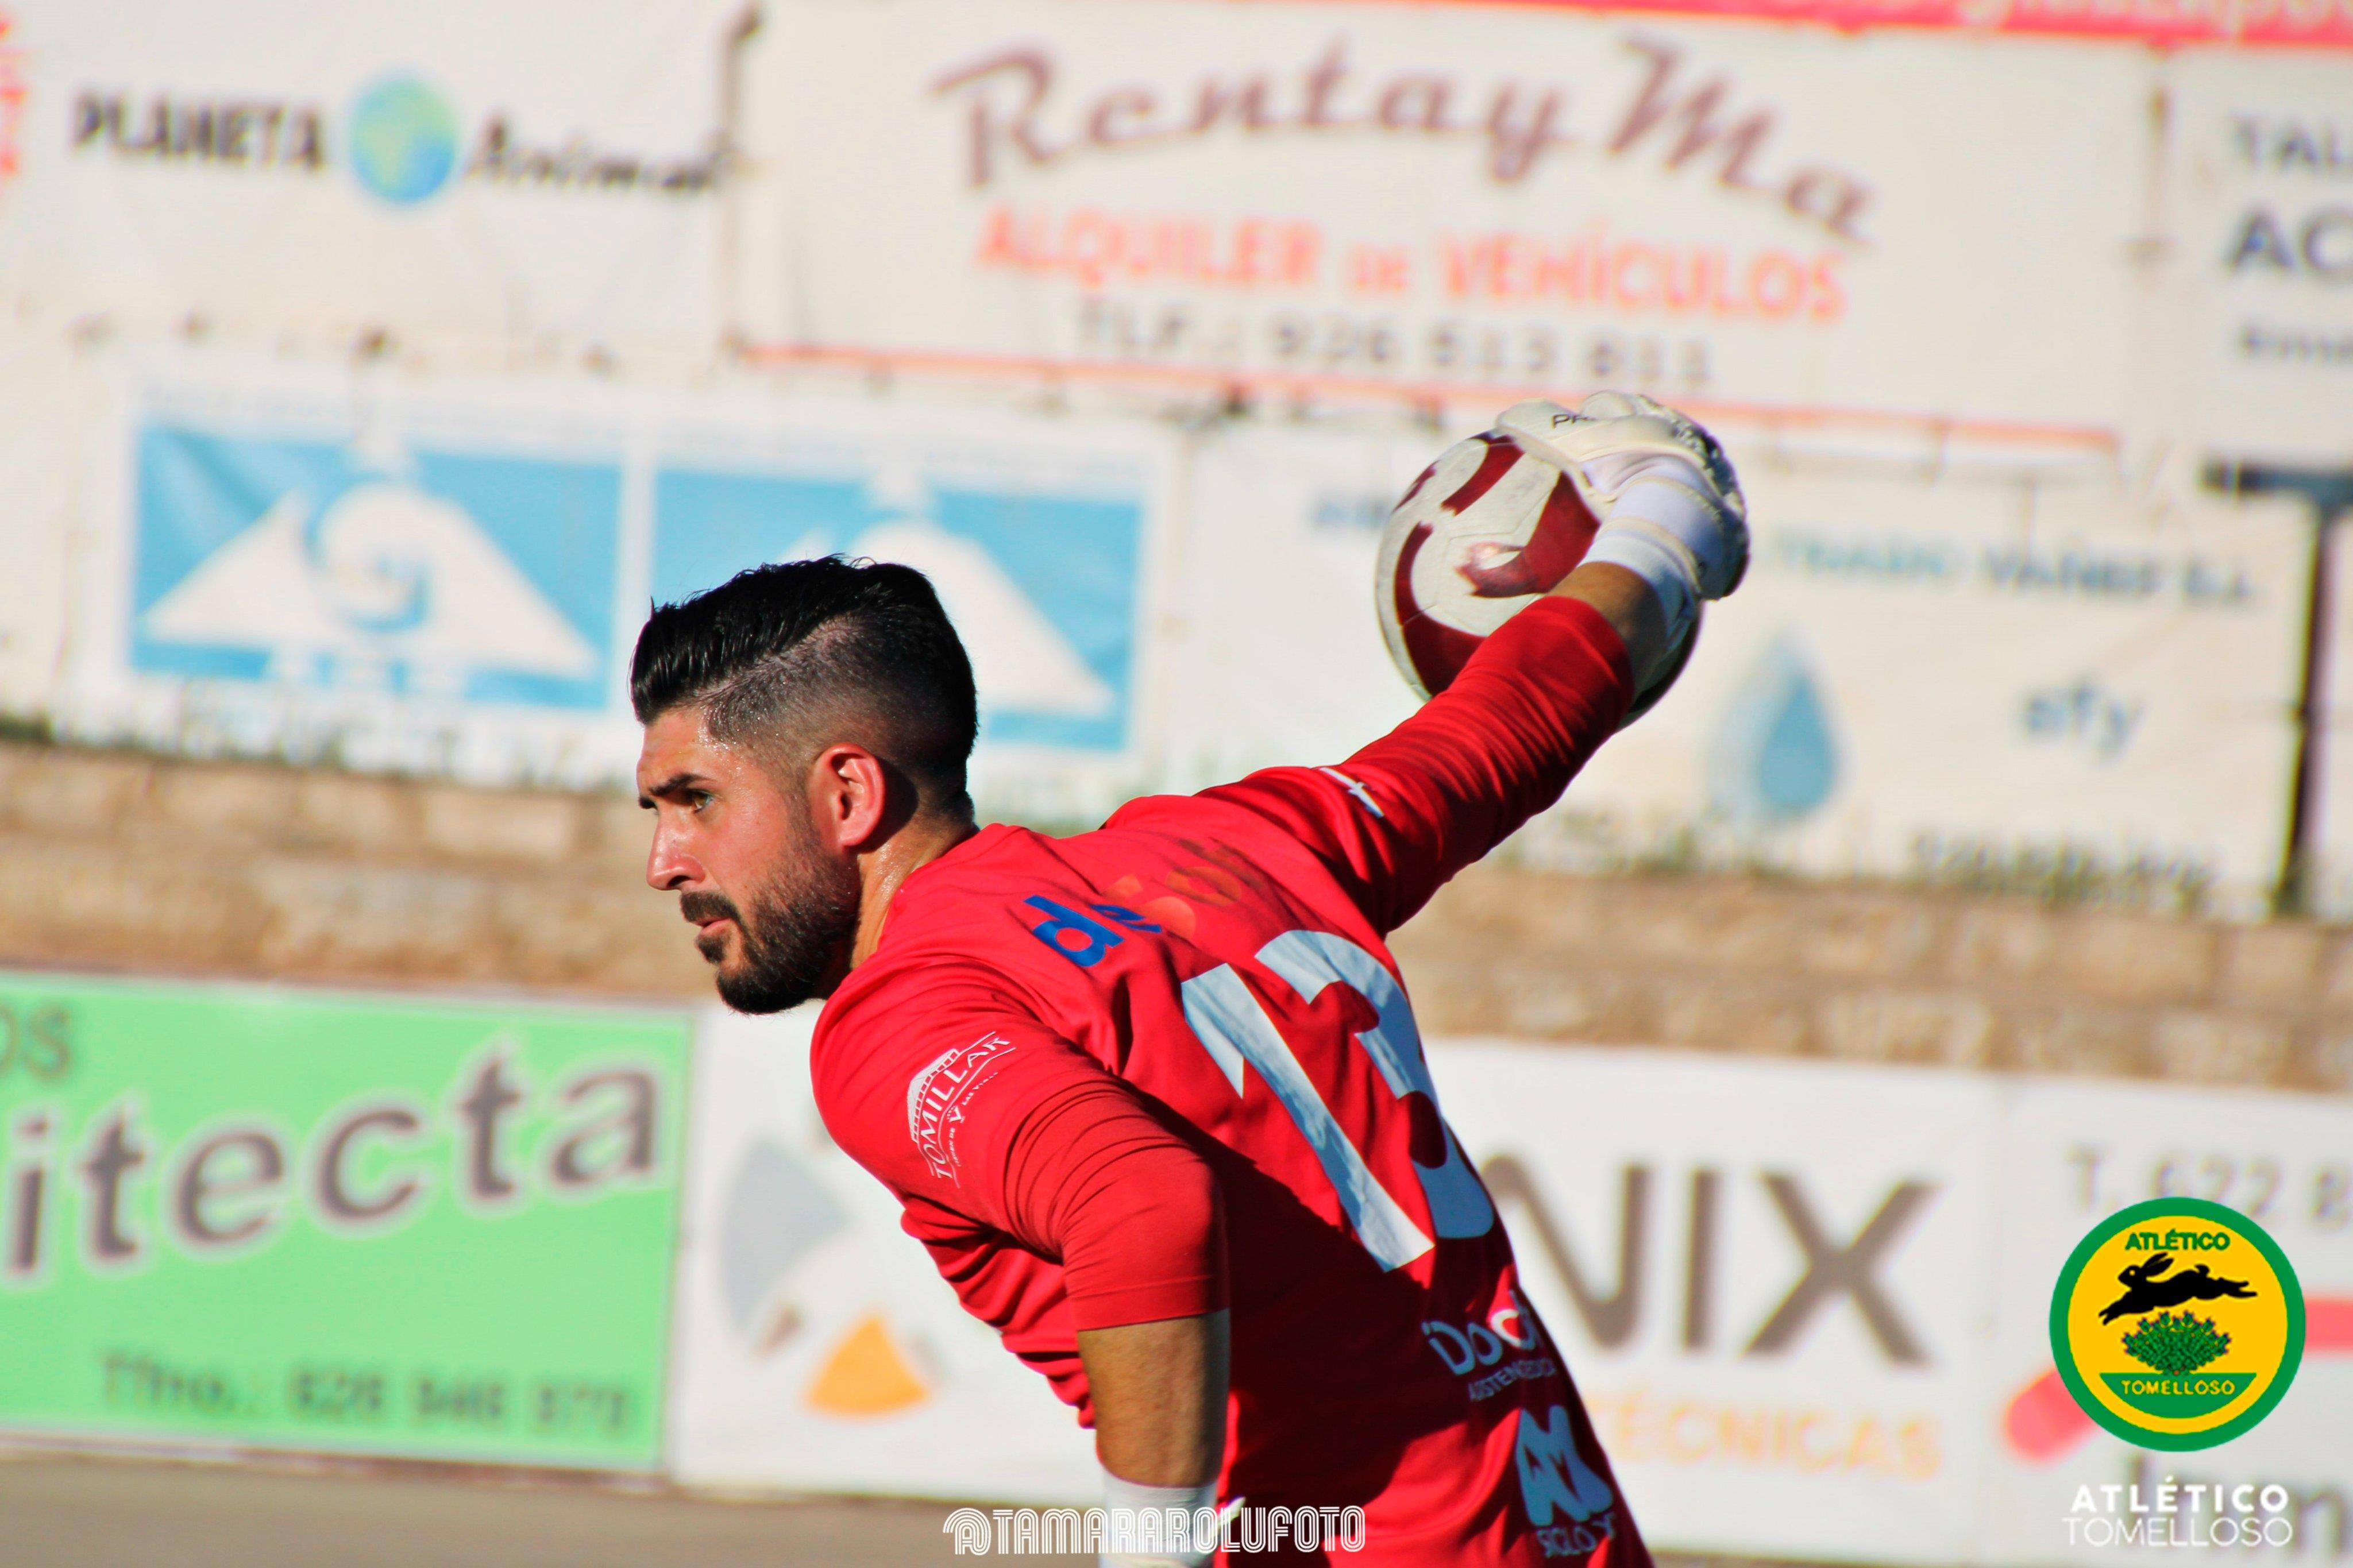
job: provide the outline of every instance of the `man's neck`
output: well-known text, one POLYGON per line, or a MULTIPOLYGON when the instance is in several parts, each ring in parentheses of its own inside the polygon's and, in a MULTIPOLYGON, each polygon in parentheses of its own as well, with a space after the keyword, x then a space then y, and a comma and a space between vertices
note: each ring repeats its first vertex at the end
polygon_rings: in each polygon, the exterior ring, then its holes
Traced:
POLYGON ((902 883, 914 872, 974 836, 979 829, 969 816, 948 817, 920 815, 911 818, 881 847, 859 858, 861 885, 859 922, 849 959, 852 969, 871 956, 881 941, 891 905, 902 883))

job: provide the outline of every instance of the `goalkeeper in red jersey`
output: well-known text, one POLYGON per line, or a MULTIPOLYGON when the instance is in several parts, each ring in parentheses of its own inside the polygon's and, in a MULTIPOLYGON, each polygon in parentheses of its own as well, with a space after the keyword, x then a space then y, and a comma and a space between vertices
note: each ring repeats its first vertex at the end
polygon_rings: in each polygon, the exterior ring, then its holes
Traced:
MULTIPOLYGON (((757 1014, 826 996, 810 1053, 818 1105, 835 1141, 901 1199, 904 1224, 964 1302, 1092 1426, 1112 1508, 1362 1508, 1364 1564, 1644 1564, 1650 1560, 1556 1343, 1526 1303, 1495 1207, 1443 1119, 1387 934, 1560 792, 1689 635, 1699 600, 1729 591, 1746 561, 1746 531, 1675 416, 1617 400, 1561 419, 1599 500, 1600 529, 1582 565, 1490 637, 1451 687, 1390 733, 1335 765, 1275 768, 1197 795, 1134 800, 1096 831, 1061 839, 975 821, 964 773, 977 726, 970 663, 926 581, 909 568, 820 560, 760 567, 650 618, 635 650, 631 696, 645 733, 638 786, 657 817, 648 879, 674 892, 729 1005, 757 1014)), ((1204 1563, 1214 1543, 1180 1545, 1107 1562, 1204 1563)))

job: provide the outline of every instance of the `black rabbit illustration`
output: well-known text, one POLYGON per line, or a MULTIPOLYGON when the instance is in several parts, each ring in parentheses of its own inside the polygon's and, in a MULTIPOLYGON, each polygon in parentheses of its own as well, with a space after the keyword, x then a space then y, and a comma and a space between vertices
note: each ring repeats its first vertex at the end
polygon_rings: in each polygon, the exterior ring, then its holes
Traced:
POLYGON ((2117 1277, 2127 1288, 2124 1295, 2103 1310, 2100 1320, 2105 1325, 2119 1317, 2178 1306, 2193 1300, 2249 1299, 2257 1294, 2245 1282, 2212 1276, 2203 1262, 2185 1271, 2159 1279, 2172 1262, 2172 1254, 2161 1251, 2144 1263, 2125 1268, 2117 1277))

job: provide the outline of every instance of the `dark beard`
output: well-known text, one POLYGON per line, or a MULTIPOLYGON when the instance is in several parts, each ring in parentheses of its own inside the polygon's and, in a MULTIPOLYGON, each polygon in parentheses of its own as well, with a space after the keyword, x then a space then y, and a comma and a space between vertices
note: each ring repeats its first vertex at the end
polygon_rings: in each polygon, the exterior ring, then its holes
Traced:
MULTIPOLYGON (((793 1007, 831 989, 857 931, 860 885, 853 868, 827 867, 805 886, 788 890, 772 887, 753 897, 748 913, 717 892, 689 892, 681 895, 681 909, 685 919, 700 921, 721 916, 733 921, 740 935, 741 959, 734 968, 717 966, 714 980, 723 1004, 742 1014, 765 1015, 793 1007)), ((700 936, 696 944, 707 962, 720 966, 722 946, 700 936)))

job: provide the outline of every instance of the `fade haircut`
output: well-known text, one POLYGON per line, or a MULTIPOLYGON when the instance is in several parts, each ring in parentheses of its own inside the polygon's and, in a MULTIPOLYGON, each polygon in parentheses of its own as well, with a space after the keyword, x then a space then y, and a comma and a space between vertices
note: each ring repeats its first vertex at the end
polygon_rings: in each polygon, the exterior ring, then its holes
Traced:
POLYGON ((712 741, 754 746, 791 769, 804 768, 822 747, 847 739, 867 745, 913 781, 921 810, 970 813, 965 771, 977 731, 976 689, 969 658, 927 577, 907 565, 849 561, 838 556, 754 567, 699 595, 655 608, 638 639, 631 669, 631 699, 640 724, 678 707, 697 708, 712 741))

